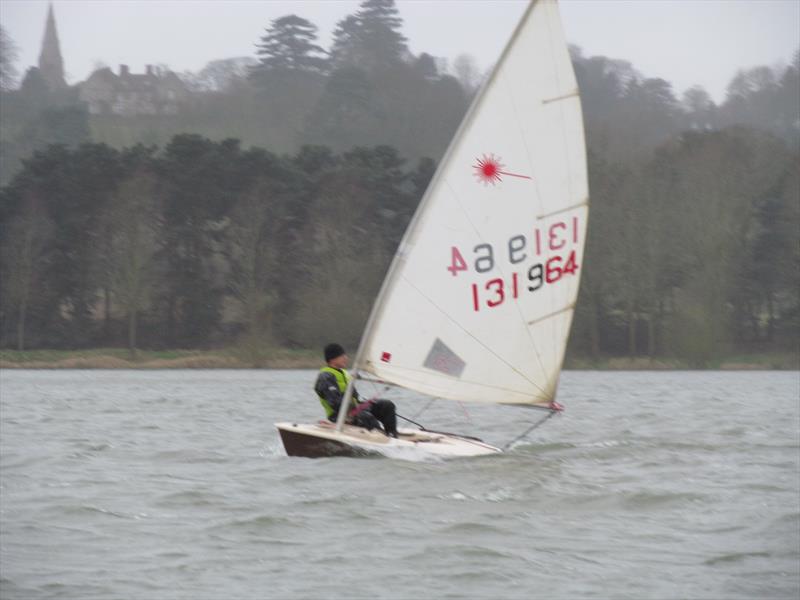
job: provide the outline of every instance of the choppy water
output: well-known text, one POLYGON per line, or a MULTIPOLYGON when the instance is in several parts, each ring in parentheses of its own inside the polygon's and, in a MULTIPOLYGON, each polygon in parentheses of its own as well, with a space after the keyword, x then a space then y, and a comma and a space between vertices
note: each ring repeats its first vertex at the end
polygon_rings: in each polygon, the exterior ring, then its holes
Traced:
MULTIPOLYGON (((568 372, 563 375, 559 399, 568 409, 506 455, 438 462, 338 458, 315 460, 286 458, 272 424, 275 420, 316 420, 320 408, 311 394, 312 371, 3 371, 0 375, 0 590, 2 598, 250 599, 265 598, 797 598, 800 593, 800 375, 795 372, 718 373, 696 372, 568 372)), ((430 426, 446 426, 502 445, 540 414, 513 408, 468 406, 438 402, 419 418, 430 426)), ((401 413, 412 417, 427 401, 409 396, 396 397, 401 413)))

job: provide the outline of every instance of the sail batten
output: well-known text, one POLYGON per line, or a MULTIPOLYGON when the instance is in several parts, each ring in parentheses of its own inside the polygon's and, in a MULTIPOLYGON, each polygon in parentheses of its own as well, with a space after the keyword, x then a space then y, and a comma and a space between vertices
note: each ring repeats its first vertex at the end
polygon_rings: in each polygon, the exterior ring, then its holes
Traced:
POLYGON ((568 99, 573 98, 579 97, 579 93, 578 88, 569 92, 555 97, 541 100, 542 104, 548 104, 550 103, 568 99))
POLYGON ((582 271, 589 201, 580 99, 555 0, 540 0, 530 4, 496 66, 474 102, 440 164, 399 247, 370 316, 354 366, 388 382, 442 398, 469 401, 542 406, 554 399, 582 271))

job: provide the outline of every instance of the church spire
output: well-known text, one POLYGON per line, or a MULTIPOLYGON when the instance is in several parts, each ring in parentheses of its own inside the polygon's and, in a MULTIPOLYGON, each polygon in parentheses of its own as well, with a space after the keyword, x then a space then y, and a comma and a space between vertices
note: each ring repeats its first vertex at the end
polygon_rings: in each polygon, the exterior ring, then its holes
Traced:
POLYGON ((58 89, 66 86, 64 75, 63 61, 60 50, 52 3, 50 3, 48 13, 42 47, 39 59, 39 69, 43 77, 51 89, 58 89))

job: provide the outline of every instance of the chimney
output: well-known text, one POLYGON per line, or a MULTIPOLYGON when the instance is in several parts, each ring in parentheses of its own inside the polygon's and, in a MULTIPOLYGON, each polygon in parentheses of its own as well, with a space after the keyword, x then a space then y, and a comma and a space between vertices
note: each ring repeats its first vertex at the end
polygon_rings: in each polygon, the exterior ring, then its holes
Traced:
POLYGON ((150 64, 146 65, 146 73, 148 76, 152 76, 153 74, 152 69, 152 65, 148 65, 150 64))
POLYGON ((129 74, 129 69, 128 65, 120 64, 119 71, 120 69, 120 77, 127 77, 129 74))

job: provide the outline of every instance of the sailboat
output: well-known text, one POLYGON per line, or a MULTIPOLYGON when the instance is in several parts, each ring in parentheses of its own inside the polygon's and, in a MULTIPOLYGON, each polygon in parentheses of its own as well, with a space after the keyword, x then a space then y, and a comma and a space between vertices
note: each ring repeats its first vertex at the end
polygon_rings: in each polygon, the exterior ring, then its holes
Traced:
MULTIPOLYGON (((562 409, 555 397, 579 287, 589 203, 585 145, 579 91, 562 29, 556 0, 532 0, 495 67, 475 99, 444 156, 398 248, 374 304, 352 366, 353 374, 342 403, 349 407, 354 380, 367 377, 441 399, 531 407, 553 413, 562 409)), ((345 410, 340 410, 337 423, 276 423, 287 455, 312 457, 367 454, 424 453, 441 456, 474 456, 502 452, 499 448, 470 437, 442 432, 401 429, 397 439, 344 423, 345 410)))

